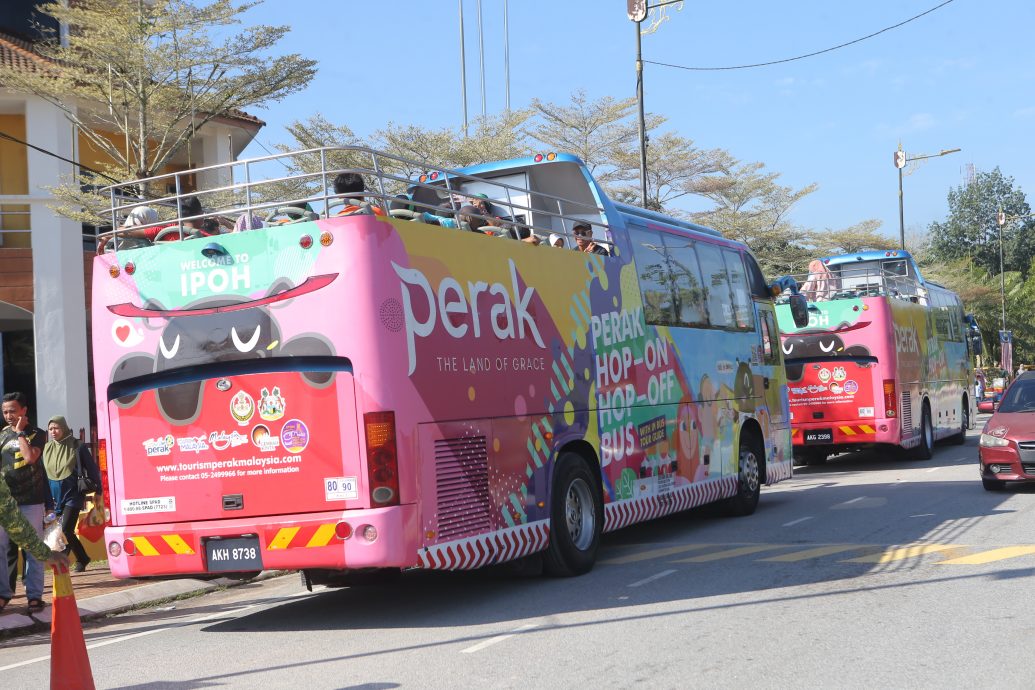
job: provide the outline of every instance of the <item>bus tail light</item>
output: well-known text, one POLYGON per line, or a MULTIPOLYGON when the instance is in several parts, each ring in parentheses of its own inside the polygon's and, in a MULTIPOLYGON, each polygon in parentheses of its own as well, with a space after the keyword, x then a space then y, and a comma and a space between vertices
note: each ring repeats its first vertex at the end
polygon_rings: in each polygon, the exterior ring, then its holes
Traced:
POLYGON ((399 505, 399 482, 394 411, 364 413, 364 422, 366 441, 368 483, 372 507, 399 505))
POLYGON ((897 403, 896 384, 894 379, 885 379, 883 382, 883 388, 885 415, 887 417, 895 417, 897 414, 897 403))
POLYGON ((101 491, 104 510, 105 524, 111 526, 111 517, 108 486, 107 481, 108 475, 106 439, 99 439, 97 442, 97 463, 101 478, 101 491))

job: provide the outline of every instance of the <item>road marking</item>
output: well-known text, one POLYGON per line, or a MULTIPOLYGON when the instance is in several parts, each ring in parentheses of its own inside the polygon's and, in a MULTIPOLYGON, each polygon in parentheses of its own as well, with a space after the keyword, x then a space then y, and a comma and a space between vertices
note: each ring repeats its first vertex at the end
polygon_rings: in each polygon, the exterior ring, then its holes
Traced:
POLYGON ((787 545, 775 544, 777 545, 763 545, 745 546, 711 553, 679 560, 672 561, 678 563, 698 563, 707 562, 757 553, 764 551, 786 548, 787 545))
MULTIPOLYGON (((253 604, 242 607, 218 612, 178 623, 162 627, 110 638, 102 641, 86 645, 87 651, 151 635, 175 628, 187 626, 246 611, 258 606, 260 604, 253 604)), ((0 672, 49 660, 51 656, 47 655, 0 667, 0 672)))
POLYGON ((861 501, 865 499, 865 496, 860 496, 849 500, 839 504, 837 504, 833 507, 845 506, 853 504, 861 501))
POLYGON ((520 633, 537 627, 536 624, 527 624, 519 627, 510 633, 500 635, 490 638, 472 646, 461 650, 461 653, 469 654, 474 653, 510 638, 520 633))
POLYGON ((683 544, 683 545, 661 548, 651 550, 599 561, 599 564, 606 565, 618 565, 638 562, 710 547, 715 545, 711 544, 683 544))
POLYGON ((960 545, 930 544, 914 544, 909 546, 887 548, 876 553, 856 558, 839 561, 843 563, 886 563, 927 554, 959 549, 960 545))
POLYGON ((942 468, 938 467, 931 467, 933 468, 926 469, 925 472, 929 473, 937 471, 942 468))
POLYGON ((944 560, 938 564, 982 564, 1031 554, 1035 554, 1035 546, 1015 546, 994 549, 966 556, 944 560))
POLYGON ((765 562, 794 562, 806 560, 849 551, 858 550, 865 547, 861 545, 834 545, 813 548, 772 557, 760 559, 759 560, 765 562))
POLYGON ((935 516, 935 514, 933 513, 922 513, 924 514, 919 514, 911 515, 908 517, 913 518, 935 516))
POLYGON ((800 518, 796 520, 791 521, 782 525, 784 527, 790 527, 812 519, 811 515, 806 517, 800 518))
POLYGON ((629 588, 638 587, 653 582, 676 572, 674 569, 669 569, 635 582, 628 585, 629 588))

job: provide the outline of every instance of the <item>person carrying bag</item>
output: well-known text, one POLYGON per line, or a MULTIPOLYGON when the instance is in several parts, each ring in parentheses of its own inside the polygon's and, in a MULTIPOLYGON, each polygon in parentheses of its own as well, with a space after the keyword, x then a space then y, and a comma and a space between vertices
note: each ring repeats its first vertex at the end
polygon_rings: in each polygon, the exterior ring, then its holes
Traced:
POLYGON ((76 526, 87 495, 98 491, 101 483, 99 471, 87 446, 73 436, 64 417, 55 415, 49 420, 47 429, 49 438, 43 452, 43 461, 50 484, 51 493, 54 499, 56 516, 61 522, 62 531, 68 544, 66 552, 71 551, 75 556, 76 562, 71 569, 76 572, 83 572, 91 560, 76 534, 76 526))

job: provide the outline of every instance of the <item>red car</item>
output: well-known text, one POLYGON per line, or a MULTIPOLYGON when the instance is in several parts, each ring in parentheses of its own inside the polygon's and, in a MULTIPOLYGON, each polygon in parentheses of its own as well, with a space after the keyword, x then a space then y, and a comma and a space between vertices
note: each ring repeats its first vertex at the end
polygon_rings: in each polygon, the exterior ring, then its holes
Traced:
POLYGON ((979 445, 979 467, 984 489, 991 491, 1003 490, 1007 483, 1035 482, 1035 371, 1022 374, 1006 389, 995 412, 985 425, 980 436, 979 445))
POLYGON ((1001 398, 1002 393, 994 393, 989 397, 985 397, 978 401, 977 408, 979 412, 985 412, 989 413, 994 412, 1001 398))

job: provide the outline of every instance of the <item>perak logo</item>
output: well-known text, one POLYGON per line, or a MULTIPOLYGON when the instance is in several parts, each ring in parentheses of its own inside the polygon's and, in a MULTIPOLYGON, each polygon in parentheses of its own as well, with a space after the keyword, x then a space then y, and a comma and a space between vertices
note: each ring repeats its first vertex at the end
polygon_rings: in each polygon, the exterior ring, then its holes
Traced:
POLYGON ((260 418, 266 421, 275 421, 280 419, 285 415, 286 402, 280 391, 279 387, 274 387, 272 392, 265 388, 261 388, 258 406, 259 414, 260 418))
POLYGON ((221 451, 231 447, 236 447, 248 443, 249 439, 248 434, 243 434, 235 430, 229 433, 222 431, 209 433, 208 442, 212 448, 221 451))
POLYGON ((206 441, 205 435, 191 436, 176 439, 178 449, 182 452, 192 452, 197 453, 209 449, 209 445, 206 441))
POLYGON ((172 449, 175 443, 174 438, 171 434, 166 436, 150 439, 143 441, 144 450, 148 457, 161 456, 165 456, 170 455, 172 449))
POLYGON ((253 416, 255 409, 255 403, 253 398, 246 392, 242 390, 231 398, 230 407, 231 415, 240 426, 246 426, 253 416))

